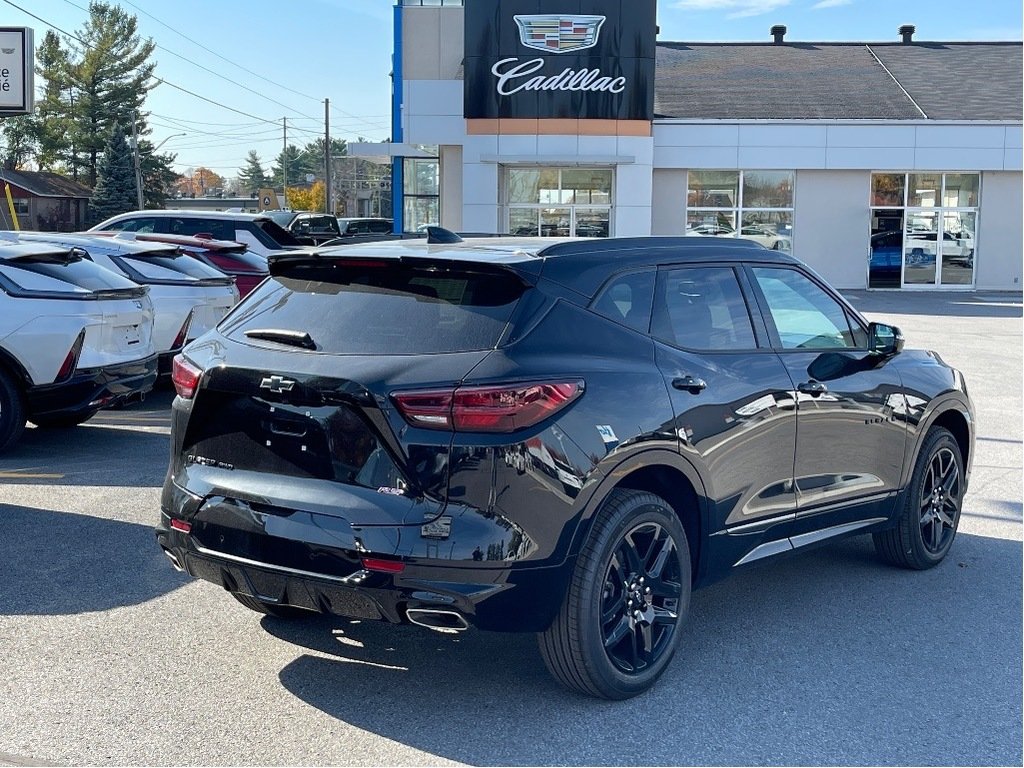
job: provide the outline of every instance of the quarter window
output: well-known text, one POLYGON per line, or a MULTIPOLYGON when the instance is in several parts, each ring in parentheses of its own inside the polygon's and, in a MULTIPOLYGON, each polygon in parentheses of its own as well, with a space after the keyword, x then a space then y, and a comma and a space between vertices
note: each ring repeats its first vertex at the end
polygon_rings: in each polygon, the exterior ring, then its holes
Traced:
POLYGON ((667 270, 660 273, 651 326, 652 335, 670 344, 688 349, 703 351, 723 351, 753 349, 756 344, 748 310, 734 271, 727 267, 696 267, 667 270))
POLYGON ((634 329, 646 333, 650 324, 655 280, 655 273, 651 271, 631 273, 617 277, 606 288, 592 307, 595 312, 634 329))
POLYGON ((753 268, 753 273, 762 292, 784 349, 820 349, 853 348, 866 346, 866 334, 856 321, 852 321, 843 307, 808 277, 794 270, 774 268, 753 268))

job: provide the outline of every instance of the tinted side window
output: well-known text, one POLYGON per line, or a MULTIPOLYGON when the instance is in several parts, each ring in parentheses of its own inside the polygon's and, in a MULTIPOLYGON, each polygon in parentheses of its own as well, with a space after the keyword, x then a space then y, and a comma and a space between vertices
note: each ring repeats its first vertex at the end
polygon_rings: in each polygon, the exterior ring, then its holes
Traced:
POLYGON ((695 267, 665 270, 659 273, 651 330, 652 335, 670 344, 693 350, 710 351, 742 350, 756 348, 756 343, 747 306, 742 294, 735 272, 730 267, 695 267))
POLYGON ((849 318, 844 308, 808 277, 794 270, 764 267, 751 270, 764 296, 784 349, 818 349, 855 348, 862 345, 852 331, 849 318))
POLYGON ((140 217, 113 223, 105 227, 105 231, 114 231, 137 232, 147 233, 156 231, 156 219, 152 217, 140 217))
POLYGON ((609 283, 592 306, 593 311, 636 330, 646 333, 649 327, 654 293, 655 274, 653 270, 642 272, 635 272, 619 276, 609 283))
POLYGON ((392 232, 392 224, 385 221, 378 222, 371 222, 369 228, 371 232, 377 234, 377 233, 386 234, 392 232))
POLYGON ((183 235, 209 234, 215 239, 231 241, 235 240, 235 230, 234 223, 227 220, 176 217, 170 219, 168 232, 172 234, 183 235))

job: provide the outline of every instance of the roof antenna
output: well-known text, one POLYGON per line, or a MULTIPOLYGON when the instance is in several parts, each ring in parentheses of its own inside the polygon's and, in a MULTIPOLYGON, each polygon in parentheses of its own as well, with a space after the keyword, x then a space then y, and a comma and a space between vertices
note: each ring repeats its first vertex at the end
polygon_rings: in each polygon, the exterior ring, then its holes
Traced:
POLYGON ((440 226, 429 226, 427 229, 427 244, 451 244, 463 242, 463 239, 453 232, 440 226))

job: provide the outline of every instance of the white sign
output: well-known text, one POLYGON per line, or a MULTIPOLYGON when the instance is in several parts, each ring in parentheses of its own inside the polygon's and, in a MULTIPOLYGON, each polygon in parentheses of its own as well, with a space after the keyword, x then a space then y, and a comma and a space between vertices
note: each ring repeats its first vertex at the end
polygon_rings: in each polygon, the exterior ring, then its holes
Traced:
POLYGON ((29 28, 0 27, 0 115, 10 115, 29 114, 33 111, 34 101, 34 57, 33 30, 29 28))

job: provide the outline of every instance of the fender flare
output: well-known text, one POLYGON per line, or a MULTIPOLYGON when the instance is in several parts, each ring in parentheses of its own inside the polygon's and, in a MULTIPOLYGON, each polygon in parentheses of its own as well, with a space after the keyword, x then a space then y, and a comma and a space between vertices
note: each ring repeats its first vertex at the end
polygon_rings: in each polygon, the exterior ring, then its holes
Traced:
POLYGON ((975 434, 976 424, 973 410, 967 400, 962 394, 955 392, 947 392, 928 403, 925 415, 915 428, 917 437, 908 434, 908 448, 905 457, 901 481, 901 487, 905 488, 908 484, 921 449, 927 435, 939 417, 950 411, 955 411, 966 420, 972 446, 972 451, 969 460, 973 464, 973 445, 975 434), (913 439, 913 445, 909 444, 909 439, 913 439))
MULTIPOLYGON (((590 494, 583 502, 578 513, 578 519, 569 547, 569 558, 577 556, 590 529, 597 512, 609 494, 627 477, 636 471, 653 466, 668 466, 684 475, 693 487, 698 498, 701 536, 702 541, 696 542, 698 553, 705 548, 710 522, 710 505, 707 487, 699 471, 683 454, 664 447, 653 447, 638 450, 620 458, 615 463, 596 468, 601 477, 590 494)), ((702 565, 697 577, 701 576, 704 569, 702 565)))
POLYGON ((24 389, 31 387, 33 383, 31 378, 27 371, 17 358, 1 345, 0 348, 0 369, 5 369, 11 372, 24 389))

